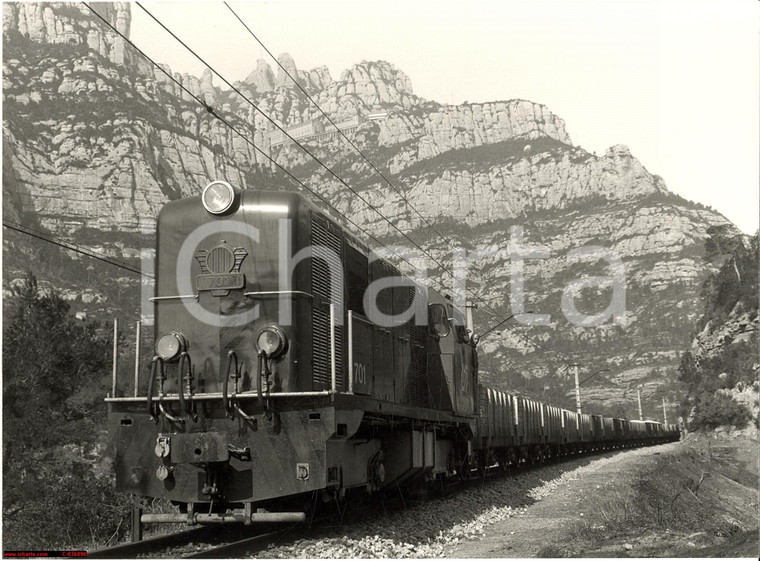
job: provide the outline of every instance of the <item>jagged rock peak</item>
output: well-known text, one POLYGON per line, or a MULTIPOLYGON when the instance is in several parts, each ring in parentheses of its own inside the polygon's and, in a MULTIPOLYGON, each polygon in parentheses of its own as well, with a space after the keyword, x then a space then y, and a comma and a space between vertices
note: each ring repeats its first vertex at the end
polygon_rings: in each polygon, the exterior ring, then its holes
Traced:
POLYGON ((628 146, 623 144, 617 144, 608 148, 606 152, 606 156, 619 157, 633 157, 628 146))
MULTIPOLYGON (((84 4, 77 2, 25 2, 9 3, 3 2, 3 34, 14 31, 35 42, 51 44, 87 44, 89 48, 118 64, 124 64, 128 58, 124 40, 104 25, 84 4)), ((131 24, 131 10, 129 2, 92 2, 92 9, 106 20, 125 37, 129 37, 131 24)))
POLYGON ((217 98, 217 91, 213 84, 213 72, 207 67, 203 72, 200 78, 200 90, 204 97, 204 101, 208 104, 214 106, 217 98))
POLYGON ((257 61, 256 68, 246 77, 245 82, 255 88, 257 92, 262 93, 274 90, 275 84, 275 78, 271 67, 264 59, 258 59, 257 61))
POLYGON ((298 79, 299 74, 295 63, 291 55, 287 53, 283 53, 278 56, 278 60, 280 67, 278 67, 277 75, 275 83, 275 87, 279 88, 280 87, 294 88, 295 86, 292 79, 283 71, 283 67, 293 78, 298 79))
POLYGON ((410 79, 393 65, 385 61, 363 61, 343 72, 339 81, 333 84, 337 97, 353 96, 369 108, 377 108, 389 105, 405 107, 410 107, 417 102, 417 98, 414 96, 410 79))
POLYGON ((320 91, 324 90, 330 86, 333 82, 329 69, 324 65, 310 70, 306 72, 302 71, 299 74, 300 79, 307 84, 310 89, 320 91))
POLYGON ((364 60, 342 73, 341 77, 341 81, 352 83, 361 84, 369 82, 382 82, 400 93, 409 94, 413 94, 413 90, 411 81, 406 74, 387 61, 368 61, 364 60))

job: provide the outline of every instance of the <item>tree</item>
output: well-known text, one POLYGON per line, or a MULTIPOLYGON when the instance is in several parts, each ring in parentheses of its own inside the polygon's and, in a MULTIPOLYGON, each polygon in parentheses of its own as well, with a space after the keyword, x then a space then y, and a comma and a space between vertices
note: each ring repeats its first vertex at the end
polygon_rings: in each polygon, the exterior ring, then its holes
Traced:
POLYGON ((69 305, 55 292, 42 292, 33 273, 28 273, 20 284, 12 288, 11 296, 6 300, 6 320, 3 333, 3 518, 4 545, 10 549, 61 548, 77 547, 111 536, 116 540, 124 534, 130 505, 130 497, 116 494, 112 480, 107 477, 96 477, 89 462, 75 455, 62 453, 64 445, 87 445, 95 443, 105 420, 104 383, 110 358, 110 337, 97 322, 80 322, 71 315, 69 305))
POLYGON ((80 322, 71 315, 69 304, 54 292, 45 293, 40 290, 35 275, 28 273, 20 284, 13 287, 11 297, 5 302, 8 309, 3 334, 3 401, 4 465, 8 468, 16 450, 34 447, 43 447, 58 443, 65 428, 63 421, 83 416, 82 411, 91 412, 102 405, 103 381, 110 358, 109 339, 97 322, 80 322), (75 395, 73 403, 66 402, 75 395))

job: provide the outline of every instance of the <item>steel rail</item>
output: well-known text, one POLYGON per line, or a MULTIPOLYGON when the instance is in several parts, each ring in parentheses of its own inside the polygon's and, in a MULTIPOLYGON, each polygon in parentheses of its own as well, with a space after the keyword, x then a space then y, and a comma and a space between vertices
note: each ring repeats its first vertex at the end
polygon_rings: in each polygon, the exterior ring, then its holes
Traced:
POLYGON ((256 553, 265 549, 272 540, 276 541, 287 533, 290 528, 284 530, 269 532, 230 543, 220 545, 182 556, 183 559, 190 559, 194 558, 207 559, 237 558, 241 558, 243 553, 249 556, 252 553, 256 553))
POLYGON ((138 555, 153 552, 161 549, 189 543, 195 539, 211 532, 209 527, 200 527, 145 539, 138 541, 126 543, 94 551, 88 551, 87 558, 102 559, 115 559, 134 558, 138 555))

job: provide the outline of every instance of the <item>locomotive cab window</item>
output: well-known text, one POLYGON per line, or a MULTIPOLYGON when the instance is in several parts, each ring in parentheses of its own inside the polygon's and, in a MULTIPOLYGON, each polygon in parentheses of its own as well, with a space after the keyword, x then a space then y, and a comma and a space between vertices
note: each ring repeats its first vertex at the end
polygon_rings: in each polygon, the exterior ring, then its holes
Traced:
POLYGON ((432 336, 445 337, 450 333, 450 325, 448 319, 447 311, 444 305, 440 304, 431 304, 429 307, 429 331, 432 336))

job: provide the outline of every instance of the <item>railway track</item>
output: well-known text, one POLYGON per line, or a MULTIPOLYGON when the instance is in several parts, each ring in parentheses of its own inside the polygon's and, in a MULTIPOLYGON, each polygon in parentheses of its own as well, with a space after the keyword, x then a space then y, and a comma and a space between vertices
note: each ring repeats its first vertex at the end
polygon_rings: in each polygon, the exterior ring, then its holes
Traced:
POLYGON ((204 549, 181 556, 185 559, 207 559, 238 558, 251 555, 262 551, 267 548, 270 543, 277 543, 282 541, 283 539, 292 529, 292 527, 282 530, 265 532, 252 537, 204 549))
MULTIPOLYGON (((236 525, 225 526, 211 525, 130 543, 88 553, 89 557, 99 559, 130 558, 144 557, 159 558, 217 559, 249 557, 268 548, 270 544, 284 545, 291 541, 306 537, 315 538, 328 527, 350 525, 372 516, 381 510, 388 514, 401 511, 412 504, 432 498, 427 494, 419 496, 395 496, 391 493, 379 502, 373 501, 362 505, 354 504, 348 508, 348 517, 332 515, 332 520, 320 517, 310 523, 248 526, 236 525)), ((489 466, 482 475, 476 476, 474 470, 471 478, 439 487, 438 493, 447 495, 482 485, 486 481, 495 482, 516 475, 540 471, 544 468, 575 460, 623 451, 621 448, 602 451, 588 452, 560 458, 556 457, 543 462, 527 463, 506 470, 489 466)))
MULTIPOLYGON (((290 533, 295 536, 293 524, 283 528, 273 529, 272 524, 265 527, 254 528, 242 526, 207 526, 128 543, 96 551, 88 552, 88 557, 96 559, 164 558, 212 559, 240 557, 244 554, 253 554, 266 548, 272 543, 282 543, 283 538, 290 533)), ((295 530, 299 535, 301 530, 295 530)))
POLYGON ((135 558, 139 555, 151 554, 150 553, 184 545, 192 542, 197 539, 202 539, 209 534, 209 528, 202 527, 159 536, 138 541, 121 544, 111 547, 89 552, 87 557, 97 559, 112 559, 135 558))

